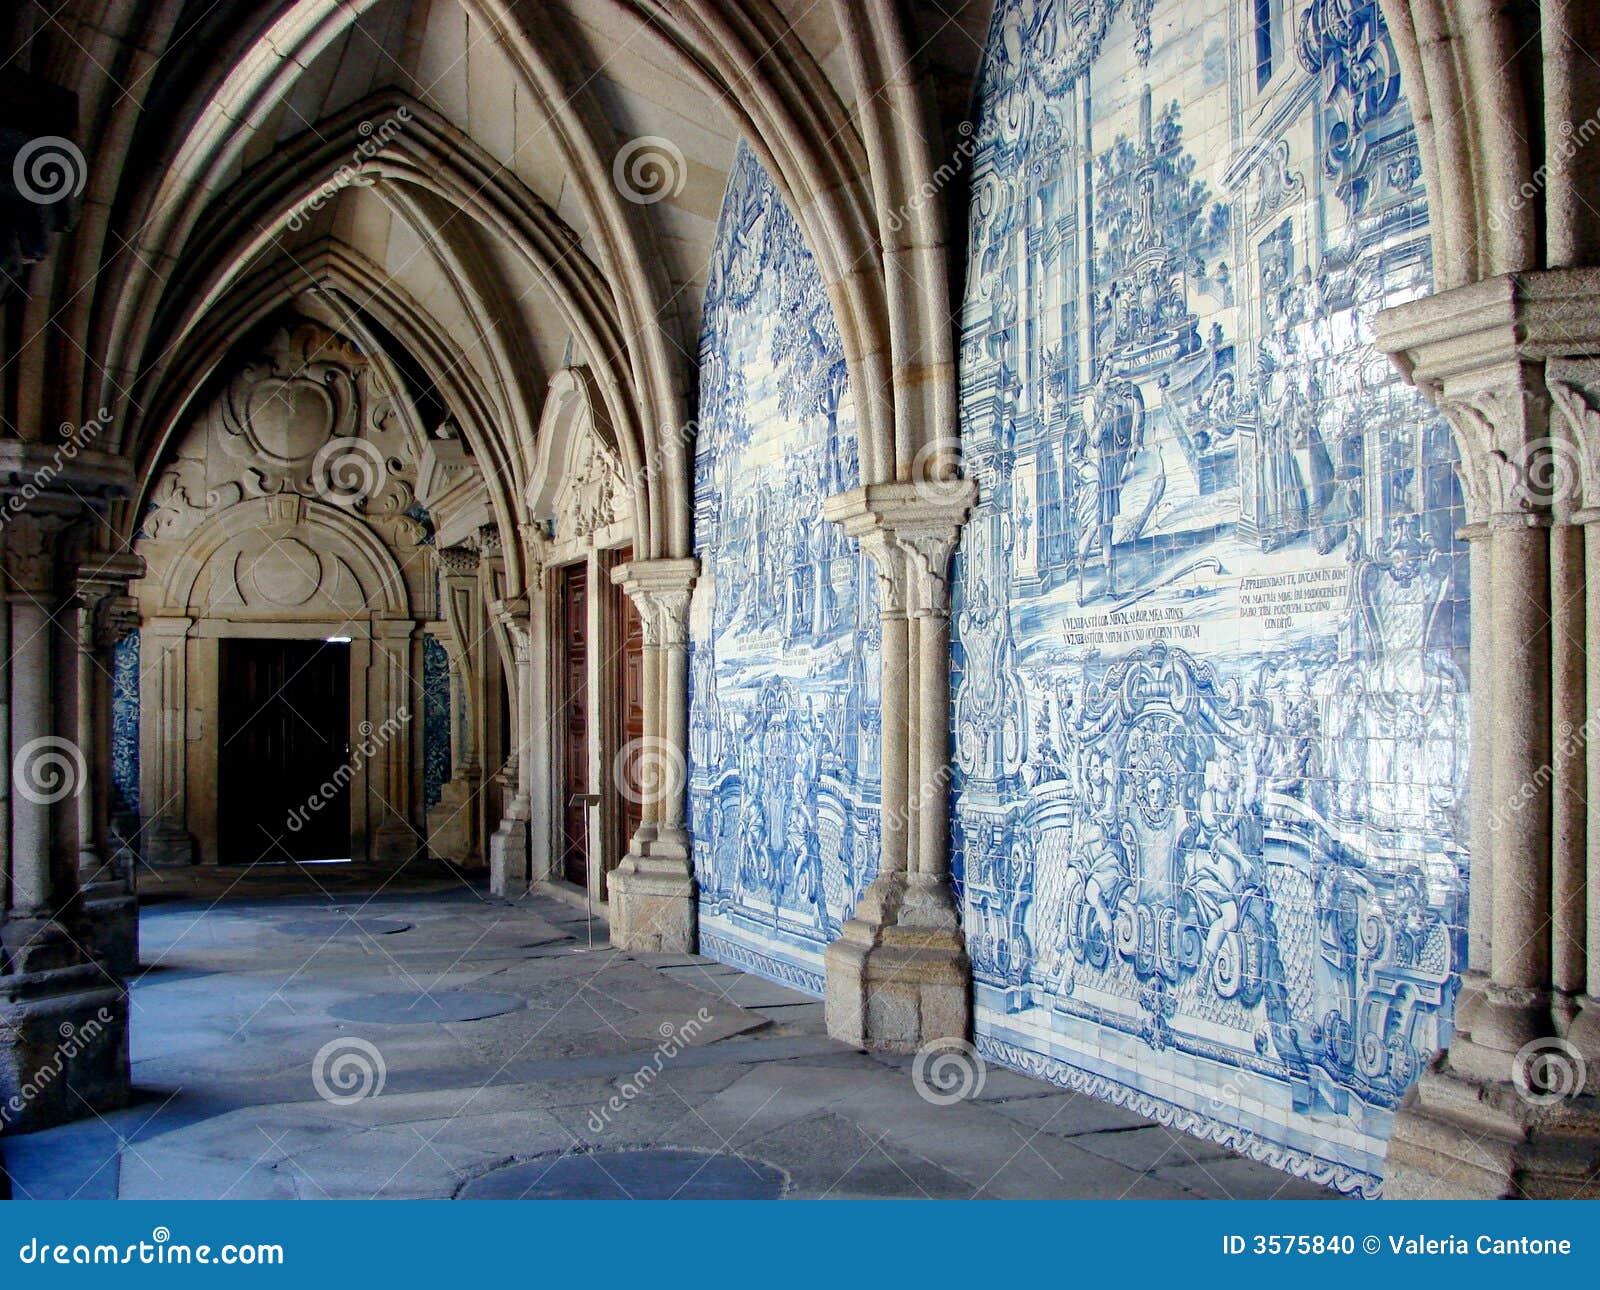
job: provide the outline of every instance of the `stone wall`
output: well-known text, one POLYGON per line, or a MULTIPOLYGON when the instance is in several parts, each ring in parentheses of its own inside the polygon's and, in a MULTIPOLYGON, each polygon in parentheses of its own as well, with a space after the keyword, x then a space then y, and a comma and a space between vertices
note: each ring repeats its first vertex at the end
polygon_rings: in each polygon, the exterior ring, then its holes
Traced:
POLYGON ((1121 1103, 1349 1191, 1376 1191, 1392 1111, 1448 1031, 1465 948, 1466 567, 1449 429, 1370 348, 1372 315, 1430 286, 1429 220, 1415 136, 1377 3, 1103 0, 1079 7, 1001 0, 980 74, 960 375, 963 452, 981 498, 958 553, 954 609, 955 867, 974 972, 976 1042, 985 1056, 1121 1103))

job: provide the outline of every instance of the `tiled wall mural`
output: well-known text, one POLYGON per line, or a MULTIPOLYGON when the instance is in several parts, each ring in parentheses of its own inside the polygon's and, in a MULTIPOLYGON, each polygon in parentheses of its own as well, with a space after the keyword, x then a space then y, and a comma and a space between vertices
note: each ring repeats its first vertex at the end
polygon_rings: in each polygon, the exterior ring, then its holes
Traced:
POLYGON ((140 656, 139 633, 135 630, 122 638, 114 648, 112 678, 113 729, 112 738, 112 766, 113 812, 138 812, 140 803, 139 784, 139 664, 140 656))
POLYGON ((876 872, 878 800, 878 634, 875 585, 854 544, 820 514, 822 500, 859 482, 853 404, 835 320, 816 266, 786 205, 756 157, 741 145, 724 200, 706 295, 700 348, 701 382, 695 469, 695 535, 701 572, 691 607, 690 805, 702 952, 815 993, 822 993, 821 955, 876 872))
POLYGON ((962 435, 981 503, 962 539, 954 611, 955 840, 981 1050, 988 1057, 1131 1106, 1345 1190, 1376 1191, 1391 1112, 1429 1054, 1444 1043, 1465 942, 1466 568, 1447 428, 1366 344, 1374 311, 1427 290, 1430 274, 1427 212, 1414 133, 1377 3, 1366 0, 999 0, 981 72, 962 339, 962 435))
POLYGON ((451 777, 451 731, 449 661, 447 652, 441 642, 431 634, 424 636, 423 700, 424 706, 424 803, 427 810, 439 804, 443 785, 451 777))

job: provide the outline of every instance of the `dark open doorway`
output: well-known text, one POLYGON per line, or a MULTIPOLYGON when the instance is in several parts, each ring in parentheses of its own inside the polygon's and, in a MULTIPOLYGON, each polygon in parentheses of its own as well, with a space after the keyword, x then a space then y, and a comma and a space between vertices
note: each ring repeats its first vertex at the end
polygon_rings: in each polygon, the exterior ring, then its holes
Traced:
POLYGON ((349 859, 351 834, 349 779, 350 653, 348 643, 298 640, 226 639, 220 642, 219 841, 223 864, 349 859))

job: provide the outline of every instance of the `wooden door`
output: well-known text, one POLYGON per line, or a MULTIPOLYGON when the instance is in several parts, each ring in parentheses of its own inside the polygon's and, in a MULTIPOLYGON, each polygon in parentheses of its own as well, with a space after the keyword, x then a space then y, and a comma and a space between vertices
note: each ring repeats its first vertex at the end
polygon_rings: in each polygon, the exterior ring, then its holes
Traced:
MULTIPOLYGON (((619 649, 614 661, 614 692, 617 696, 617 712, 618 724, 616 746, 619 750, 644 737, 645 722, 643 687, 644 650, 642 621, 632 600, 620 587, 614 587, 613 621, 616 625, 619 649)), ((620 862, 642 820, 643 803, 635 794, 625 795, 616 793, 616 810, 620 853, 612 859, 611 867, 620 862)), ((631 549, 618 552, 614 563, 630 561, 632 557, 631 549)))
POLYGON ((219 644, 219 760, 218 805, 220 860, 223 865, 350 858, 349 745, 350 662, 348 644, 297 640, 224 639, 219 644))
POLYGON ((556 725, 561 777, 559 785, 562 853, 556 871, 574 884, 588 886, 589 848, 586 829, 588 780, 590 724, 590 697, 587 685, 589 654, 588 592, 587 565, 579 563, 561 568, 558 583, 557 695, 558 705, 556 725))

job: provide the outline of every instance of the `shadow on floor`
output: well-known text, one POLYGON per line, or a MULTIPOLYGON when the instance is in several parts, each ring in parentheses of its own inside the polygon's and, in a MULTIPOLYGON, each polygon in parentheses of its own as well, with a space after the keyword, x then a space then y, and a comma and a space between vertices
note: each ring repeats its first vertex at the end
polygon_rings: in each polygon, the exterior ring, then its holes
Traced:
POLYGON ((143 969, 131 985, 134 1075, 141 1094, 128 1109, 5 1142, 16 1197, 246 1198, 710 1195, 817 1197, 1329 1197, 1325 1190, 1101 1102, 991 1067, 973 1099, 938 1106, 918 1094, 907 1058, 868 1055, 827 1038, 820 1001, 697 956, 623 953, 608 946, 605 925, 544 892, 513 903, 493 898, 443 865, 376 877, 349 866, 317 866, 309 876, 284 865, 243 870, 167 871, 142 914, 143 969))

